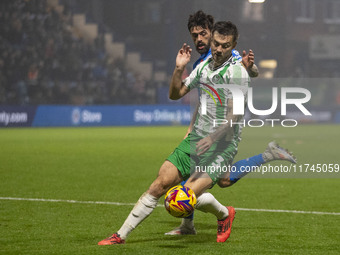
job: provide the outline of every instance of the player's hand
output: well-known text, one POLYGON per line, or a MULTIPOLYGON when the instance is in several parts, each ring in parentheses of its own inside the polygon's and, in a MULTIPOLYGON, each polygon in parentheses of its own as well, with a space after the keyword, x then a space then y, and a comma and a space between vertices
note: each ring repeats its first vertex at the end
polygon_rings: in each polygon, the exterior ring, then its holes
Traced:
POLYGON ((255 57, 253 52, 250 48, 248 55, 244 49, 243 51, 242 58, 242 62, 246 69, 249 70, 253 67, 254 63, 254 61, 255 57))
POLYGON ((182 47, 179 51, 176 58, 176 67, 181 68, 183 68, 189 63, 191 58, 191 54, 192 50, 190 46, 185 43, 184 43, 182 47))
POLYGON ((213 141, 211 137, 209 136, 206 137, 197 142, 196 147, 196 152, 198 156, 202 155, 204 153, 208 150, 209 150, 213 143, 213 141))

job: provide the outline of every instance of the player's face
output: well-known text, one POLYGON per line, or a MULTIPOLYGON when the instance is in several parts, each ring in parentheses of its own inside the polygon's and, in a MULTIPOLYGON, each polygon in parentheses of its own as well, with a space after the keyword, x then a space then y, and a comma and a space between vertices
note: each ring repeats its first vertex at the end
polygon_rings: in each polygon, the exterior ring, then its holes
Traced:
POLYGON ((200 27, 201 26, 197 26, 192 28, 191 27, 190 34, 191 36, 193 41, 194 41, 195 46, 198 53, 203 54, 209 51, 211 40, 211 32, 209 29, 200 27))
POLYGON ((215 31, 212 37, 211 46, 211 51, 215 66, 218 66, 222 64, 226 61, 228 60, 232 53, 232 51, 235 47, 237 43, 233 41, 234 37, 233 35, 224 35, 220 34, 216 31, 215 31))

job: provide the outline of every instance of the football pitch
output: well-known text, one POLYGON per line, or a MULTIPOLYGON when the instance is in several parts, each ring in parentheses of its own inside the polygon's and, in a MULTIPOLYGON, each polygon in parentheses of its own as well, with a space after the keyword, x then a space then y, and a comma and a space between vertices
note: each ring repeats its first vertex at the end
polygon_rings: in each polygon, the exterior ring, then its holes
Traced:
MULTIPOLYGON (((181 140, 187 127, 175 127, 62 128, 0 129, 0 254, 7 254, 340 254, 340 173, 325 175, 310 173, 288 178, 284 175, 265 177, 260 173, 252 173, 231 187, 223 189, 216 186, 209 191, 223 204, 235 206, 237 212, 230 238, 226 243, 216 243, 216 220, 214 216, 195 211, 196 236, 172 237, 163 234, 179 225, 180 220, 170 216, 162 206, 157 207, 154 211, 129 237, 125 245, 109 246, 98 246, 97 242, 109 236, 119 229, 134 204, 156 176, 160 166, 181 140)), ((245 128, 236 161, 263 152, 268 142, 275 140, 282 146, 290 149, 296 155, 299 164, 318 165, 339 164, 339 125, 307 125, 294 128, 269 127, 257 128, 245 128)), ((289 166, 288 162, 271 164, 289 166)))

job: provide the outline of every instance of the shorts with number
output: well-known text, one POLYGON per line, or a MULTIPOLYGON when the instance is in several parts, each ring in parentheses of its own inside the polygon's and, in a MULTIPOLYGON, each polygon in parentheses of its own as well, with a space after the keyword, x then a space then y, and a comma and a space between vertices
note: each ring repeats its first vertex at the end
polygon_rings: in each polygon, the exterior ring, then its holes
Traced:
POLYGON ((237 153, 237 148, 238 142, 234 141, 235 140, 228 142, 224 141, 218 142, 213 144, 208 151, 199 156, 197 156, 195 149, 198 141, 203 138, 194 133, 190 133, 186 139, 184 139, 174 151, 167 159, 169 161, 175 165, 181 174, 184 180, 187 180, 194 171, 206 172, 212 180, 214 186, 218 181, 219 179, 224 177, 228 172, 228 170, 232 163, 234 158, 237 153))

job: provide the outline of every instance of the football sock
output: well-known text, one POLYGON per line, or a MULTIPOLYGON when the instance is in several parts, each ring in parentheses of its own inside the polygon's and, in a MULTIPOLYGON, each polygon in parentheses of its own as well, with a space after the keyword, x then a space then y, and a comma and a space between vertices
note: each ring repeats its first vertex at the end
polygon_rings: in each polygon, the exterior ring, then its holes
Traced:
POLYGON ((187 217, 182 219, 182 221, 180 227, 190 228, 194 228, 193 217, 189 217, 191 216, 193 215, 191 215, 187 217))
POLYGON ((187 217, 183 218, 184 219, 193 220, 194 216, 194 213, 193 213, 187 217))
POLYGON ((130 213, 122 226, 118 231, 117 233, 119 234, 121 238, 125 240, 126 238, 132 231, 134 229, 146 218, 148 217, 157 205, 159 199, 147 193, 144 193, 139 199, 138 201, 130 213))
POLYGON ((233 164, 233 171, 230 172, 230 180, 235 183, 236 182, 250 172, 251 172, 262 165, 262 164, 266 163, 264 159, 263 158, 262 154, 261 154, 245 159, 241 160, 233 164))
POLYGON ((197 209, 201 211, 206 213, 208 212, 214 214, 217 218, 218 220, 222 220, 228 217, 229 213, 227 208, 217 201, 215 197, 210 193, 205 192, 197 198, 197 203, 195 207, 197 209))

